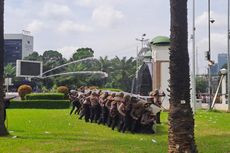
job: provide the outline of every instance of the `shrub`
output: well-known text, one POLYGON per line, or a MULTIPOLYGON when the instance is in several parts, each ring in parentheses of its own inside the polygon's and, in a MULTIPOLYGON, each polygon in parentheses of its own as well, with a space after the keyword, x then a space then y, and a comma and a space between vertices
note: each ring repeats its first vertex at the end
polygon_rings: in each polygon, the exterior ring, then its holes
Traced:
POLYGON ((67 98, 68 100, 68 94, 69 90, 68 87, 64 86, 59 86, 57 89, 58 94, 59 93, 63 93, 66 100, 67 98))
POLYGON ((96 86, 91 86, 87 89, 92 90, 97 90, 99 88, 96 86))
POLYGON ((26 95, 31 93, 32 91, 32 90, 31 86, 27 85, 22 85, 18 88, 17 92, 18 90, 19 95, 23 101, 24 99, 25 101, 25 97, 26 95))
POLYGON ((113 92, 124 92, 120 89, 112 88, 100 88, 100 90, 105 90, 108 91, 106 90, 113 92))
POLYGON ((50 90, 50 93, 56 93, 57 91, 57 85, 55 83, 50 90))
POLYGON ((49 92, 49 91, 44 85, 41 89, 43 93, 45 93, 49 92))
POLYGON ((9 109, 13 108, 13 109, 17 108, 18 109, 24 109, 28 108, 35 109, 64 109, 69 108, 70 102, 69 100, 22 100, 24 101, 16 100, 11 100, 10 103, 11 101, 9 108, 9 109))
POLYGON ((64 100, 64 94, 62 93, 34 93, 32 94, 27 94, 25 97, 26 100, 64 100))

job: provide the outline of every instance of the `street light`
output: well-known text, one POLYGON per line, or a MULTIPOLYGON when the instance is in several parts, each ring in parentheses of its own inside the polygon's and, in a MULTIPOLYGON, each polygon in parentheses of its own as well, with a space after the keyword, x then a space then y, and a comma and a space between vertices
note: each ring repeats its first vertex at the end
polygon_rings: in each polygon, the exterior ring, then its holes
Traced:
POLYGON ((143 34, 142 35, 141 39, 137 38, 136 39, 136 40, 141 42, 142 49, 144 47, 144 43, 148 41, 150 39, 145 39, 143 38, 147 35, 145 33, 143 34))
POLYGON ((193 0, 193 33, 191 39, 192 37, 193 42, 192 49, 193 47, 192 58, 193 56, 192 60, 193 58, 192 69, 192 104, 193 112, 195 115, 196 101, 196 81, 195 66, 195 29, 196 31, 195 24, 195 0, 193 0))
POLYGON ((228 53, 228 59, 227 61, 228 65, 227 63, 228 69, 227 68, 228 73, 228 80, 227 78, 228 82, 228 112, 230 112, 230 84, 229 86, 230 80, 230 0, 228 0, 228 20, 227 35, 227 39, 228 53))
POLYGON ((211 39, 210 41, 211 36, 209 35, 211 35, 210 30, 210 24, 215 22, 215 20, 211 18, 210 17, 210 0, 208 0, 208 50, 207 55, 208 59, 207 57, 208 63, 208 76, 209 80, 208 78, 209 94, 209 110, 211 110, 212 104, 212 88, 211 81, 212 83, 211 72, 211 67, 214 63, 212 59, 211 61, 211 39))

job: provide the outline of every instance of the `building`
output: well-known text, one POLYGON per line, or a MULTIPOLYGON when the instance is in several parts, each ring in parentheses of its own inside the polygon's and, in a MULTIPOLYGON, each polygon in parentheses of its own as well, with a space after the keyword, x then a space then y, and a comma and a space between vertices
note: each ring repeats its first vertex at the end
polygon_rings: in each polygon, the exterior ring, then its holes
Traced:
POLYGON ((162 91, 165 92, 166 96, 162 101, 162 104, 164 108, 168 109, 169 107, 169 96, 168 98, 169 93, 167 89, 169 88, 169 83, 168 81, 170 77, 169 72, 169 56, 170 40, 168 37, 164 36, 158 36, 154 38, 153 38, 150 43, 151 44, 152 56, 153 62, 152 60, 153 65, 152 87, 154 89, 159 89, 162 93, 162 91))
POLYGON ((222 54, 218 54, 218 70, 220 70, 227 62, 227 53, 220 53, 222 54))
POLYGON ((27 56, 33 52, 33 36, 32 36, 28 33, 23 33, 21 34, 4 34, 4 65, 6 65, 10 63, 14 65, 16 65, 16 60, 21 59, 22 59, 27 56))
POLYGON ((215 64, 212 65, 210 71, 211 71, 211 75, 218 75, 219 69, 219 65, 215 63, 215 64))
POLYGON ((168 96, 169 94, 167 89, 169 88, 168 79, 169 81, 169 49, 170 41, 168 37, 162 36, 157 36, 151 40, 149 46, 141 49, 138 55, 138 59, 139 59, 141 64, 138 68, 135 80, 133 81, 134 93, 138 94, 142 96, 148 96, 150 91, 157 89, 166 93, 166 98, 165 96, 162 100, 162 104, 164 108, 168 109, 169 107, 169 101, 168 103, 169 98, 168 96))

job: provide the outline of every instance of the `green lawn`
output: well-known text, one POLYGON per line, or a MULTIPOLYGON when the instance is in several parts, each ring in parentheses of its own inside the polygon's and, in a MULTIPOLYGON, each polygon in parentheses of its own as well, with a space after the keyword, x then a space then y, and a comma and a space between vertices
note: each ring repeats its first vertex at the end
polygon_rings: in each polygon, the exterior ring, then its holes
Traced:
MULTIPOLYGON (((92 152, 101 153, 163 153, 167 152, 167 113, 163 113, 162 118, 163 124, 157 127, 157 134, 150 135, 138 134, 132 134, 128 133, 124 134, 112 130, 105 126, 92 123, 86 123, 80 119, 79 121, 75 115, 69 117, 69 109, 7 109, 8 117, 8 124, 11 136, 4 138, 0 138, 0 153, 69 153, 82 152, 88 153, 92 152), (152 139, 157 141, 153 143, 152 139)), ((196 141, 198 146, 199 152, 208 153, 230 153, 230 114, 224 113, 199 111, 196 116, 196 141)))

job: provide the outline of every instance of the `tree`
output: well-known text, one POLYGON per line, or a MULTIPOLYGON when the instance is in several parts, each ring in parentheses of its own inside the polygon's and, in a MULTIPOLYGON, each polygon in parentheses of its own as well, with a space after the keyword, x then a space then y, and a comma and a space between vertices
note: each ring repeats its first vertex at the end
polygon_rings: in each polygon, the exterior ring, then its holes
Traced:
POLYGON ((4 90, 3 85, 4 77, 3 79, 4 71, 4 0, 0 0, 0 136, 5 136, 9 134, 5 126, 4 120, 5 116, 4 109, 5 109, 4 102, 4 90))
POLYGON ((105 58, 101 57, 99 59, 100 66, 99 64, 101 71, 108 73, 112 72, 111 71, 111 67, 112 69, 111 64, 111 63, 109 59, 108 60, 108 56, 103 57, 105 58))
POLYGON ((63 58, 62 54, 57 51, 49 50, 44 52, 42 57, 43 59, 43 66, 44 71, 46 71, 57 66, 64 64, 67 61, 63 58))
POLYGON ((42 61, 42 56, 37 53, 39 52, 33 52, 28 56, 23 59, 26 60, 31 60, 38 61, 42 61))
POLYGON ((90 48, 80 48, 76 50, 76 51, 73 55, 71 59, 73 61, 83 59, 89 57, 93 57, 94 55, 94 51, 90 48))
POLYGON ((193 153, 197 152, 194 135, 194 124, 193 113, 190 104, 190 89, 189 66, 188 44, 187 23, 187 0, 170 0, 171 16, 171 33, 170 40, 171 38, 170 55, 170 64, 169 68, 170 74, 170 85, 169 83, 170 91, 170 100, 169 98, 170 106, 169 114, 168 121, 169 119, 168 142, 168 153, 193 153))
POLYGON ((123 90, 128 92, 132 90, 131 89, 132 80, 135 75, 135 62, 133 57, 131 57, 128 59, 125 58, 127 57, 123 57, 121 60, 120 58, 116 56, 115 58, 111 60, 111 63, 113 70, 111 73, 111 78, 110 82, 114 88, 119 88, 123 90))
POLYGON ((202 77, 196 77, 196 92, 199 93, 199 92, 203 93, 207 92, 208 84, 208 83, 207 79, 206 79, 202 77))
POLYGON ((15 76, 16 70, 14 66, 10 63, 11 64, 7 64, 4 68, 4 77, 11 77, 15 76))

